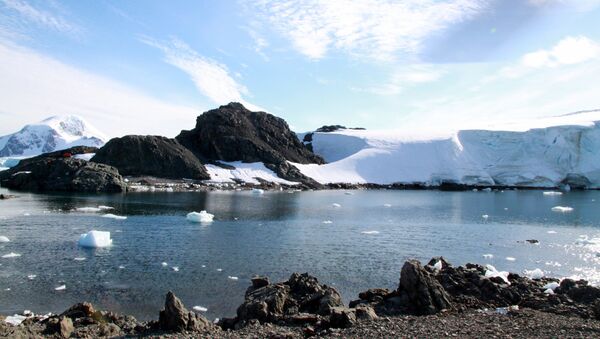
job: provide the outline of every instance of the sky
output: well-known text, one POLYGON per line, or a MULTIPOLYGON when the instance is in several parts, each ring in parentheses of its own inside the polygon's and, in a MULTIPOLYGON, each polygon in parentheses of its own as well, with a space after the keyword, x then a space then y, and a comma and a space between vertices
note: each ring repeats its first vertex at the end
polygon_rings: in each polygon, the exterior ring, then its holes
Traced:
POLYGON ((131 134, 177 135, 180 130, 193 128, 198 114, 235 100, 254 110, 263 110, 284 118, 293 130, 301 133, 329 124, 380 129, 472 128, 600 108, 599 82, 600 76, 600 0, 255 0, 182 0, 164 1, 140 0, 56 1, 0 0, 0 135, 15 132, 25 125, 55 115, 79 115, 110 137, 131 134))

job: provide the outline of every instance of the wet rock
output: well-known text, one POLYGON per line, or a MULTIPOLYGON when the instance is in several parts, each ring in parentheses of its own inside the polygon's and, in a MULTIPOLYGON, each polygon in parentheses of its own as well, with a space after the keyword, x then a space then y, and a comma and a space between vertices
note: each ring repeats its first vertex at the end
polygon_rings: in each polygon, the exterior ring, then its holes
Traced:
POLYGON ((160 311, 159 318, 159 325, 162 330, 178 332, 189 331, 201 331, 210 328, 212 325, 206 318, 193 312, 188 311, 180 300, 175 296, 173 292, 169 291, 167 294, 165 302, 164 310, 160 311))
POLYGON ((434 314, 451 307, 450 297, 439 282, 435 278, 433 275, 421 266, 420 262, 414 260, 405 262, 401 270, 400 283, 398 289, 398 293, 401 298, 406 297, 407 302, 405 306, 408 312, 418 315, 430 314, 434 314))

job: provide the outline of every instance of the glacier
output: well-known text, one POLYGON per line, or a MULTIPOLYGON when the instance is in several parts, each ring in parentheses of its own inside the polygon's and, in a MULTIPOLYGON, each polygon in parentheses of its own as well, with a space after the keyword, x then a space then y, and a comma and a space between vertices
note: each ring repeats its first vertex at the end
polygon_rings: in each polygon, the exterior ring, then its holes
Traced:
POLYGON ((437 186, 447 183, 482 186, 549 187, 600 188, 600 111, 592 111, 581 114, 572 114, 540 120, 534 123, 542 127, 525 128, 521 125, 509 125, 496 128, 463 130, 432 133, 416 133, 411 131, 343 130, 313 133, 311 142, 314 152, 324 157, 328 163, 323 165, 291 163, 305 175, 314 179, 321 184, 338 183, 365 184, 417 184, 425 186, 437 186))

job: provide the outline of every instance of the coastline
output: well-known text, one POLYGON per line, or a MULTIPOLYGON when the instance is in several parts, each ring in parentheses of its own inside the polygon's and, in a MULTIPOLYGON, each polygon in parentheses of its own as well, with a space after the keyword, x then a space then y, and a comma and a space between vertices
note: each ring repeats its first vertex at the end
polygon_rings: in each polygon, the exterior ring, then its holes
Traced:
POLYGON ((600 335, 600 288, 589 286, 584 280, 558 279, 542 277, 527 278, 513 273, 495 271, 494 267, 471 264, 455 267, 441 257, 434 257, 425 265, 413 260, 405 262, 402 267, 398 289, 392 290, 375 288, 361 293, 348 305, 342 305, 340 293, 309 275, 293 273, 286 282, 272 283, 265 277, 254 277, 235 318, 222 318, 214 323, 202 316, 202 310, 189 311, 173 293, 167 293, 164 307, 157 320, 138 322, 135 318, 106 311, 97 311, 90 303, 79 303, 59 315, 36 316, 30 313, 22 317, 8 317, 0 316, 0 320, 23 320, 16 326, 0 321, 0 337, 112 337, 119 336, 235 338, 257 337, 280 338, 325 337, 435 337, 448 336, 471 337, 494 336, 502 337, 561 336, 596 337, 600 335))

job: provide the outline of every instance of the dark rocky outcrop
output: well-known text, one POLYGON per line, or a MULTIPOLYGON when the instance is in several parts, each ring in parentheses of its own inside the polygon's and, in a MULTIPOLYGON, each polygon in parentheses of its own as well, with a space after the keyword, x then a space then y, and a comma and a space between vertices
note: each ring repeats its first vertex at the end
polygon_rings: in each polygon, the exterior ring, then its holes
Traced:
POLYGON ((202 316, 187 310, 181 301, 181 300, 176 297, 173 292, 169 291, 167 294, 165 302, 164 310, 160 311, 158 324, 162 330, 176 332, 180 332, 189 331, 193 332, 202 331, 209 329, 213 326, 212 323, 202 316))
POLYGON ((326 133, 332 132, 344 129, 361 130, 365 130, 365 128, 358 127, 352 128, 348 128, 344 126, 340 125, 324 125, 316 130, 315 132, 319 132, 326 133))
POLYGON ((450 297, 436 279, 434 275, 423 268, 417 260, 406 261, 402 268, 399 286, 397 291, 399 296, 406 305, 406 312, 417 315, 434 314, 451 307, 450 297))
POLYGON ((93 192, 121 192, 126 190, 126 184, 117 170, 113 167, 107 165, 90 162, 74 157, 74 155, 85 153, 84 151, 95 151, 95 148, 79 147, 45 154, 32 158, 20 161, 18 165, 8 170, 0 172, 0 186, 16 190, 39 191, 93 192))
POLYGON ((204 166, 194 154, 173 139, 159 136, 146 136, 131 135, 118 138, 114 138, 101 148, 91 160, 93 162, 106 164, 117 168, 122 175, 131 176, 154 176, 162 178, 177 179, 184 178, 202 180, 210 178, 204 166))
POLYGON ((324 160, 307 149, 290 129, 284 120, 264 112, 252 112, 239 103, 232 103, 206 112, 197 118, 196 127, 188 131, 183 131, 176 138, 179 142, 190 150, 198 157, 215 161, 263 162, 268 167, 273 170, 281 177, 288 180, 297 181, 314 186, 319 186, 315 181, 304 176, 287 161, 305 164, 310 163, 323 164, 324 160))

